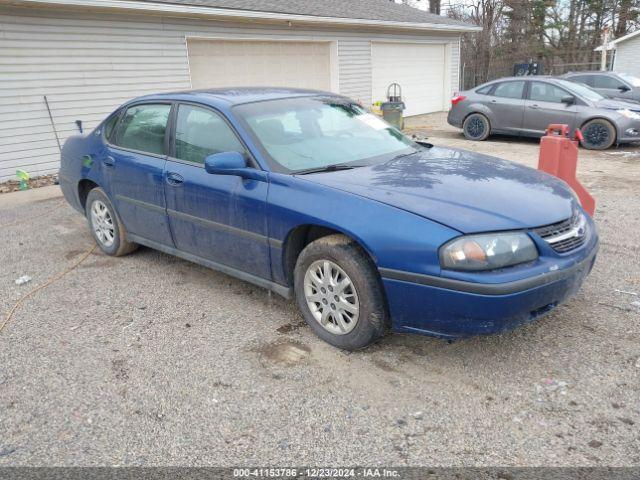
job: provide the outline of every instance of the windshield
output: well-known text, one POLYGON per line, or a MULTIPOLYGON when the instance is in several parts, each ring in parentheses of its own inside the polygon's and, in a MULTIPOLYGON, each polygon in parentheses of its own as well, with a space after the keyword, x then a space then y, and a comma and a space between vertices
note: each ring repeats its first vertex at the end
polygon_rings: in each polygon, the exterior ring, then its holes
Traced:
POLYGON ((571 92, 582 97, 587 99, 591 101, 598 101, 606 98, 605 97, 585 85, 564 80, 557 80, 559 85, 565 88, 571 92))
POLYGON ((358 105, 336 97, 302 97, 252 103, 238 106, 234 110, 247 124, 269 157, 272 169, 289 173, 344 164, 354 166, 368 165, 387 161, 399 155, 411 153, 420 147, 396 129, 358 105))
POLYGON ((617 74, 624 80, 631 84, 634 87, 640 87, 640 78, 630 75, 622 73, 617 74))

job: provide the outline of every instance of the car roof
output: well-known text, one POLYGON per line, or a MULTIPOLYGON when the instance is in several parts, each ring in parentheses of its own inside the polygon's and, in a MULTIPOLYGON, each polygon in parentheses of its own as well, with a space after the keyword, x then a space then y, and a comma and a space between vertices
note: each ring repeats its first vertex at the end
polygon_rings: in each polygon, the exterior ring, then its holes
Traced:
POLYGON ((565 76, 589 75, 600 75, 613 76, 617 76, 617 72, 605 71, 580 71, 578 72, 569 72, 564 75, 565 76))
POLYGON ((339 95, 329 92, 317 90, 277 87, 239 87, 237 88, 222 88, 195 90, 181 91, 148 95, 137 98, 128 103, 133 102, 151 100, 185 100, 198 101, 215 105, 222 103, 230 106, 261 101, 316 96, 320 95, 327 96, 339 97, 339 95))
POLYGON ((521 81, 528 80, 557 80, 558 77, 547 75, 528 75, 524 76, 519 76, 503 77, 486 83, 492 83, 500 81, 504 81, 521 80, 521 81))
POLYGON ((525 76, 518 76, 504 77, 492 80, 473 88, 471 89, 474 90, 480 88, 486 85, 492 85, 496 83, 504 82, 509 81, 531 81, 536 80, 551 81, 551 82, 564 79, 562 78, 546 75, 529 75, 525 76))

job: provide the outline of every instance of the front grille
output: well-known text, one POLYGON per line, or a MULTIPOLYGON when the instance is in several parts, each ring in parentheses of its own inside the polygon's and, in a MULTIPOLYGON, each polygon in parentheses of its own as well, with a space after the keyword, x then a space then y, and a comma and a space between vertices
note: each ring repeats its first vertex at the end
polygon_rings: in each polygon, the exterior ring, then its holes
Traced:
POLYGON ((585 216, 581 213, 577 213, 569 219, 553 224, 537 228, 532 230, 542 238, 558 253, 567 253, 583 245, 587 239, 586 230, 587 226, 585 216))

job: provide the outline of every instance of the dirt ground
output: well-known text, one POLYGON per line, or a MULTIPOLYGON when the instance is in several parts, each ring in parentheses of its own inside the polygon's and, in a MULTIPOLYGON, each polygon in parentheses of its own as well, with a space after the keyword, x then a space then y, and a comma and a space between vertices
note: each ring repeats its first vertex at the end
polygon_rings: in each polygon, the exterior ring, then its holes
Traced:
MULTIPOLYGON (((50 175, 44 175, 33 178, 30 178, 27 182, 28 189, 40 188, 45 186, 54 185, 56 182, 56 175, 52 174, 50 175)), ((14 192, 21 190, 19 180, 11 180, 4 182, 0 183, 0 194, 14 192)))
MULTIPOLYGON (((111 258, 94 251, 76 269, 23 302, 0 335, 0 465, 326 465, 533 466, 640 465, 640 147, 621 147, 603 153, 580 151, 579 177, 597 199, 596 221, 602 238, 597 265, 577 296, 535 323, 505 334, 450 343, 427 337, 392 335, 365 351, 348 354, 319 341, 303 322, 294 305, 252 285, 146 248, 124 258, 111 258)), ((64 203, 56 187, 48 187, 37 198, 23 192, 0 195, 0 240, 3 266, 0 276, 0 311, 4 316, 23 295, 69 268, 91 250, 92 241, 83 218, 64 203), (22 286, 14 282, 23 274, 33 279, 22 286)), ((408 130, 430 137, 431 142, 490 154, 535 167, 538 154, 537 141, 500 137, 479 143, 468 142, 438 114, 408 121, 408 130)))

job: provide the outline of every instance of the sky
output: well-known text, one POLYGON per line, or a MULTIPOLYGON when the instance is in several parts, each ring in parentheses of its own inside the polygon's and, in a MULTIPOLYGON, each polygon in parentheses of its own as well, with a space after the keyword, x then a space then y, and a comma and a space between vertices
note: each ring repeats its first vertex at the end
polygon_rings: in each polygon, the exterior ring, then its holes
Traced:
MULTIPOLYGON (((447 16, 447 7, 452 4, 464 4, 466 0, 442 0, 441 5, 441 15, 447 16)), ((409 4, 415 8, 422 10, 428 11, 429 0, 409 0, 409 4)), ((403 3, 402 0, 393 0, 397 3, 403 3)))

